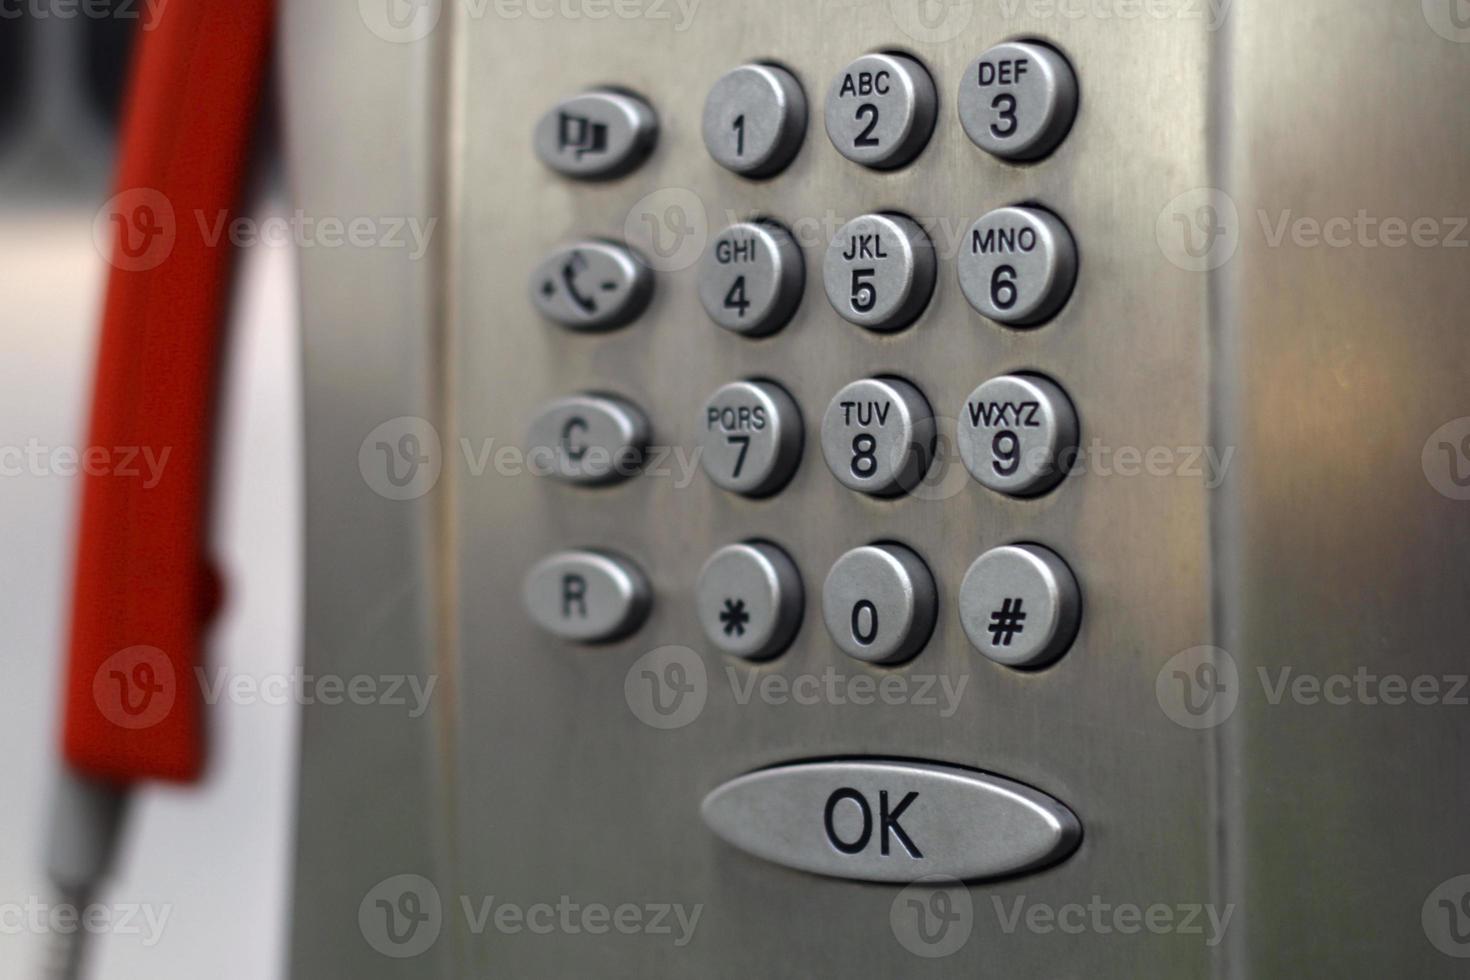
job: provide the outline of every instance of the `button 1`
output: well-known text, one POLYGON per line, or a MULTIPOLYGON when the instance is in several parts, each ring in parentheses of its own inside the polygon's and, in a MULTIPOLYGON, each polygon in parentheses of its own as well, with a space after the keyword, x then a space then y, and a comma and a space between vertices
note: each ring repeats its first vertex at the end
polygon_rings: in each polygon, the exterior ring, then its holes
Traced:
POLYGON ((800 575, 793 561, 778 547, 764 542, 750 542, 722 547, 703 566, 696 588, 697 616, 710 643, 722 652, 752 660, 764 660, 778 655, 789 646, 801 622, 804 605, 804 593, 800 575))
POLYGON ((708 95, 703 112, 702 126, 705 145, 716 162, 735 173, 754 178, 771 176, 785 168, 795 156, 803 141, 807 124, 807 101, 801 85, 791 73, 775 65, 749 64, 731 70, 717 81, 708 95))
POLYGON ((536 152, 545 164, 565 176, 582 179, 597 179, 618 176, 633 170, 649 156, 657 140, 658 124, 654 111, 644 100, 632 94, 608 90, 595 90, 563 100, 541 117, 534 130, 533 139, 536 152))
POLYGON ((544 559, 531 569, 524 582, 523 595, 528 612, 540 627, 562 639, 587 643, 609 642, 630 634, 642 624, 651 606, 651 592, 647 579, 639 569, 626 559, 605 552, 572 550, 559 552, 544 559))
POLYGON ((1065 138, 1073 122, 1078 104, 1078 87, 1075 74, 1065 58, 1053 48, 1034 43, 1010 42, 991 47, 965 70, 957 102, 961 124, 972 141, 983 150, 1005 160, 1030 161, 1046 156, 1065 138))
POLYGON ((1045 378, 1032 375, 1008 375, 990 379, 978 387, 965 402, 958 425, 957 448, 966 468, 984 486, 1000 493, 1023 497, 1044 493, 1062 480, 1074 459, 1079 437, 1079 426, 1073 406, 1061 388, 1045 378))
POLYGON ((935 454, 936 426, 929 403, 914 385, 897 378, 875 378, 856 381, 846 386, 830 401, 823 419, 821 438, 823 454, 832 473, 845 487, 883 498, 909 492, 923 480, 935 454))
POLYGON ((804 440, 803 422, 795 402, 780 386, 768 381, 738 381, 721 386, 706 402, 701 425, 701 464, 712 481, 723 489, 748 496, 766 496, 778 490, 790 479, 800 461, 804 440))
POLYGON ((534 418, 528 431, 527 458, 540 473, 549 462, 549 475, 571 483, 589 485, 612 483, 633 476, 642 462, 650 431, 646 416, 634 405, 616 396, 597 394, 584 394, 561 398, 543 407, 534 418))
POLYGON ((737 224, 720 232, 701 260, 698 289, 701 302, 714 322, 725 329, 749 336, 764 336, 781 329, 793 315, 800 301, 805 285, 805 266, 801 252, 788 231, 772 222, 758 221, 737 224))
POLYGON ((653 276, 647 264, 629 248, 612 242, 590 240, 557 249, 538 266, 532 277, 532 300, 542 314, 571 329, 589 331, 612 329, 632 322, 646 307, 653 293, 653 276))
POLYGON ((1078 261, 1074 240, 1065 225, 1051 213, 1033 208, 1009 207, 994 210, 976 221, 969 230, 957 263, 961 288, 972 307, 984 316, 1009 326, 1031 326, 1050 318, 1064 306, 1075 285, 1078 261))
POLYGON ((848 551, 831 568, 823 588, 823 611, 826 627, 839 648, 851 657, 872 663, 893 664, 913 659, 928 641, 935 623, 937 600, 933 578, 924 562, 908 548, 895 544, 875 544, 848 551))
POLYGON ((1081 594, 1069 567, 1050 550, 1036 545, 1014 545, 991 549, 975 561, 966 573, 959 591, 959 608, 962 625, 973 646, 988 658, 1012 668, 1037 668, 1046 666, 1065 653, 1075 638, 1080 620, 1081 594))
POLYGON ((700 812, 707 826, 726 842, 753 856, 801 871, 860 881, 907 883, 935 875, 965 881, 1013 876, 1054 864, 1074 853, 1083 833, 1077 817, 1062 803, 1030 787, 1003 778, 946 765, 857 759, 790 764, 753 772, 720 785, 704 799, 700 812))
POLYGON ((932 242, 923 229, 909 217, 887 213, 864 215, 845 224, 830 243, 824 262, 824 284, 831 305, 846 319, 867 329, 884 332, 902 329, 912 323, 927 306, 935 285, 936 263, 932 242))
POLYGON ((923 148, 933 132, 937 111, 937 98, 932 78, 920 62, 905 55, 876 53, 862 56, 847 66, 834 81, 828 94, 825 112, 826 131, 837 150, 849 160, 876 169, 893 169, 910 162, 923 148))

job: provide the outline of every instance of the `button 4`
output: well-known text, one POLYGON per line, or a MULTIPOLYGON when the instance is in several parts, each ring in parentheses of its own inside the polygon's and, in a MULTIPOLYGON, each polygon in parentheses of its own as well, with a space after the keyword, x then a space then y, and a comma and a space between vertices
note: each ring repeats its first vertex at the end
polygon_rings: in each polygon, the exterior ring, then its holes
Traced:
POLYGON ((805 285, 805 264, 800 250, 787 230, 772 222, 758 221, 735 224, 720 233, 705 252, 700 265, 698 290, 702 305, 716 324, 733 332, 750 336, 764 336, 781 329, 793 315, 800 301, 805 285))

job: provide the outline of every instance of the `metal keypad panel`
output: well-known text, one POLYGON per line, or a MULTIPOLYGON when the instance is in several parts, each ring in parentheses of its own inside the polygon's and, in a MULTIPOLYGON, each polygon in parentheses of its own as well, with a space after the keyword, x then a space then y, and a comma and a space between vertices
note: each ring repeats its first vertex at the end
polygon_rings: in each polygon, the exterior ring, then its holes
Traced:
MULTIPOLYGON (((649 437, 635 476, 592 485, 488 471, 458 488, 462 735, 468 744, 540 744, 528 753, 464 753, 456 765, 463 825, 498 828, 462 838, 465 887, 547 893, 658 891, 673 902, 709 903, 686 957, 700 976, 771 975, 771 960, 749 943, 753 934, 792 951, 791 970, 903 976, 916 961, 888 923, 899 890, 857 888, 843 877, 907 884, 930 871, 963 879, 977 909, 1021 893, 1005 877, 1028 867, 1027 900, 1059 903, 1107 878, 1141 889, 1207 888, 1201 785, 1163 787, 1136 766, 1141 740, 1186 774, 1201 756, 1151 717, 1155 694, 1122 681, 1205 621, 1207 588, 1194 567, 1156 568, 1159 554, 1190 555, 1202 509, 1194 485, 1101 478, 1076 461, 1084 433, 1113 446, 1200 441, 1198 386, 1168 384, 1141 415, 1133 376, 1168 351, 1175 370, 1204 356, 1180 327, 1199 311, 1203 283, 1127 273, 1129 262, 1158 271, 1152 199, 1115 199, 1166 163, 1202 174, 1202 160, 1163 158, 1153 144, 1123 160, 1106 133, 1186 123, 1200 107, 1176 92, 1146 113, 1111 90, 1144 79, 1071 22, 1013 24, 981 11, 953 36, 904 32, 885 3, 842 7, 757 2, 703 9, 682 37, 652 22, 466 24, 461 211, 455 315, 456 427, 459 437, 517 439, 542 407, 584 392, 615 392, 647 417, 649 437), (922 759, 912 784, 810 785, 796 772, 789 799, 841 797, 831 817, 836 838, 855 849, 872 814, 871 847, 910 791, 921 795, 896 821, 929 832, 959 817, 944 794, 926 797, 927 766, 988 774, 1033 813, 1076 813, 1077 826, 1110 828, 1096 844, 1055 822, 1030 847, 996 853, 994 837, 973 840, 984 866, 907 856, 880 870, 783 854, 759 863, 723 844, 698 818, 699 801, 731 781, 807 759, 922 759), (656 146, 622 177, 592 182, 555 174, 509 135, 530 132, 560 94, 611 85, 644 101, 659 120, 656 146), (994 77, 1024 124, 1033 104, 1068 123, 1043 122, 1026 152, 972 140, 959 98, 970 72, 999 42, 1038 36, 1088 90, 1087 103, 1040 103, 1013 68, 994 77), (614 556, 648 579, 648 609, 585 643, 503 590, 551 556, 614 556), (569 242, 624 248, 650 277, 606 292, 642 296, 643 308, 588 327, 573 315, 601 284, 569 265, 569 242), (824 676, 856 689, 907 684, 909 699, 778 696, 824 676), (532 58, 560 65, 554 93, 516 83, 508 65, 532 58), (1155 802, 1179 817, 1176 830, 1133 834, 1124 815, 1155 802), (964 692, 943 718, 916 693, 921 685, 964 692), (988 249, 971 252, 972 228, 1005 211, 988 249), (495 185, 471 176, 488 154, 506 163, 495 185), (973 302, 965 280, 980 276, 992 305, 973 302), (822 907, 820 953, 802 951, 822 907), (798 138, 796 92, 811 103, 798 138), (1151 211, 1140 230, 1117 216, 1151 211), (1172 515, 1142 530, 1139 514, 1172 515), (566 775, 548 786, 545 764, 566 775)), ((1183 947, 1127 955, 993 928, 945 964, 955 975, 999 977, 1085 960, 1097 976, 1196 974, 1203 958, 1183 947)), ((492 932, 466 941, 512 971, 660 972, 660 950, 592 940, 578 950, 492 932)), ((576 618, 564 588, 547 588, 552 614, 576 618)))

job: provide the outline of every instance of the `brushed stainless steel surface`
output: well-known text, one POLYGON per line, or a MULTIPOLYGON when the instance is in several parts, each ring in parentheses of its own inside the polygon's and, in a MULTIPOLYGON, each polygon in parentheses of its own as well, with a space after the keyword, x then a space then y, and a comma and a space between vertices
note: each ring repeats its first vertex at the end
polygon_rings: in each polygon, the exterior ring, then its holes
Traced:
POLYGON ((1051 377, 1070 394, 1101 452, 1048 496, 1024 501, 992 494, 971 480, 944 433, 940 458, 917 493, 881 501, 838 485, 811 439, 791 484, 767 500, 743 499, 686 472, 676 453, 641 477, 596 493, 455 462, 461 651, 458 798, 460 889, 502 902, 663 903, 704 908, 691 941, 680 947, 665 935, 536 934, 457 924, 464 973, 512 976, 697 974, 703 976, 1209 977, 1220 968, 1222 948, 1196 933, 1043 932, 1026 925, 1025 911, 1079 903, 1203 905, 1219 901, 1216 732, 1182 730, 1158 707, 1154 678, 1173 654, 1212 640, 1207 489, 1184 448, 1206 445, 1209 410, 1208 278, 1167 262, 1155 234, 1159 211, 1179 193, 1209 184, 1207 129, 1214 37, 1196 19, 1065 19, 1030 7, 963 6, 961 30, 931 31, 889 2, 801 3, 756 0, 702 5, 689 17, 458 17, 455 151, 453 349, 456 432, 475 447, 522 432, 535 405, 562 392, 614 386, 640 399, 659 443, 687 452, 698 444, 703 400, 731 378, 768 377, 790 391, 811 430, 843 384, 884 372, 909 379, 948 412, 989 376, 1026 369, 1051 377), (699 801, 731 777, 795 759, 856 755, 916 757, 1001 773, 1069 804, 1088 830, 1074 857, 1040 874, 961 890, 973 901, 973 933, 949 957, 915 956, 890 927, 899 890, 810 876, 755 860, 723 845, 699 820, 699 801), (700 564, 721 545, 756 537, 781 543, 809 583, 820 581, 841 553, 875 540, 902 542, 924 557, 938 586, 939 617, 925 650, 901 668, 868 667, 836 648, 813 601, 790 651, 761 665, 730 659, 706 644, 692 595, 700 564), (886 336, 853 328, 832 311, 817 275, 788 327, 757 341, 710 328, 697 294, 697 260, 711 231, 754 214, 782 220, 814 263, 846 220, 886 210, 915 215, 936 243, 940 269, 932 301, 911 329, 886 336), (770 59, 788 67, 810 92, 822 92, 858 53, 895 48, 913 52, 937 78, 941 105, 932 139, 909 167, 881 173, 852 164, 816 131, 781 175, 753 183, 710 159, 700 133, 704 98, 719 76, 739 64, 770 59), (1064 552, 1087 597, 1088 611, 1071 652, 1045 672, 1012 671, 973 652, 952 603, 975 555, 1018 539, 1064 552), (1053 209, 1088 247, 1071 303, 1038 330, 1010 331, 976 317, 957 287, 953 261, 974 216, 1021 200, 1053 209), (1086 93, 1070 136, 1043 163, 1015 168, 976 150, 948 103, 967 65, 999 39, 1043 36, 1067 54, 1086 93), (646 625, 631 638, 591 651, 545 637, 524 617, 515 583, 547 551, 570 545, 617 549, 647 570, 657 601, 646 625), (630 239, 660 268, 658 288, 645 316, 619 332, 585 336, 547 328, 524 299, 532 264, 557 242, 589 235, 630 239), (657 150, 636 173, 598 186, 550 178, 524 137, 554 95, 612 81, 648 95, 664 124, 657 150), (1169 446, 1180 471, 1154 475, 1116 464, 1114 452, 1169 446), (526 86, 528 64, 545 82, 526 86))
POLYGON ((728 844, 768 861, 803 871, 856 880, 906 884, 934 876, 965 881, 1013 876, 1063 860, 1075 850, 1084 833, 1074 814, 1058 801, 1013 781, 964 769, 927 763, 872 760, 842 760, 781 766, 744 775, 714 789, 700 805, 704 821, 728 844))

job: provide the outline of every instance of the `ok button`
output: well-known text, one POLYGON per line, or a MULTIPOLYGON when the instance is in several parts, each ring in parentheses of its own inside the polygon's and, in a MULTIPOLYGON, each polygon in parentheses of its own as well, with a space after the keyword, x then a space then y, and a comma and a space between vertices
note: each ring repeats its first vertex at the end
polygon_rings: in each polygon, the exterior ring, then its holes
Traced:
MULTIPOLYGON (((824 812, 824 827, 830 844, 842 853, 850 855, 862 854, 874 844, 875 832, 874 808, 863 791, 850 787, 841 787, 828 797, 824 812)), ((902 827, 900 820, 903 814, 919 797, 918 791, 909 791, 890 808, 890 791, 878 790, 877 845, 880 855, 889 855, 895 840, 913 858, 923 858, 922 853, 902 827)))

